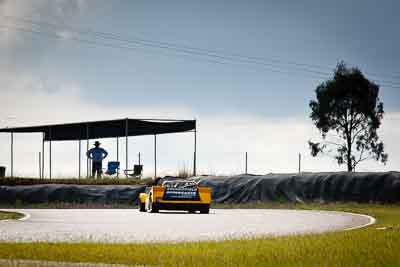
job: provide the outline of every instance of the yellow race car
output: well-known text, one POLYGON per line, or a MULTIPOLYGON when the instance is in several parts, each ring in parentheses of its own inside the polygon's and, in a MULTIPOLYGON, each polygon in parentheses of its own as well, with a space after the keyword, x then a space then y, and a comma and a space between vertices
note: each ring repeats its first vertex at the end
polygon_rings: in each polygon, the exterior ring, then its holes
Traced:
POLYGON ((197 182, 184 180, 173 180, 169 181, 164 181, 160 187, 160 185, 149 187, 146 191, 146 193, 140 193, 139 198, 139 211, 146 212, 144 211, 155 213, 161 210, 185 210, 191 213, 198 211, 201 213, 209 213, 211 201, 211 188, 198 186, 197 182))

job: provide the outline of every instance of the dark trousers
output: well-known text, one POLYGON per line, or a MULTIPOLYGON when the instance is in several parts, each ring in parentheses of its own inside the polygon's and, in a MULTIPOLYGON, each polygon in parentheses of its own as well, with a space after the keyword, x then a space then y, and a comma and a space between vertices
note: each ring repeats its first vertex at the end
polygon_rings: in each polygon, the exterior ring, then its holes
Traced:
POLYGON ((92 178, 94 178, 97 172, 97 178, 101 178, 102 172, 102 162, 93 161, 92 164, 92 178))

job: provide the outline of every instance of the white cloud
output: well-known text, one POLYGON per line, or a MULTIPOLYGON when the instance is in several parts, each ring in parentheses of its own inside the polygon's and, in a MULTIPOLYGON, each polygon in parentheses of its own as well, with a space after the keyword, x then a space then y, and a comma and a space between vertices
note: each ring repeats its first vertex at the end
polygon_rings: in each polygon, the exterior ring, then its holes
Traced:
POLYGON ((29 12, 31 5, 25 3, 25 4, 21 1, 6 0, 2 0, 0 3, 0 26, 1 24, 0 33, 0 44, 13 45, 16 40, 17 36, 16 32, 10 29, 3 27, 11 24, 8 16, 19 16, 23 17, 29 12))
MULTIPOLYGON (((319 135, 308 118, 272 118, 225 116, 216 116, 212 117, 195 114, 187 107, 156 106, 108 107, 94 103, 89 99, 84 99, 80 85, 75 82, 60 82, 56 88, 50 91, 46 83, 37 78, 26 75, 3 73, 0 77, 2 99, 0 117, 1 127, 82 121, 133 117, 168 117, 189 118, 198 117, 198 168, 201 173, 228 174, 235 174, 244 172, 244 157, 246 150, 249 154, 249 171, 253 173, 284 172, 297 172, 298 153, 302 154, 303 171, 325 171, 344 170, 345 166, 339 168, 331 158, 312 158, 309 154, 307 142, 310 138, 317 138, 319 135), (8 118, 15 115, 16 119, 8 118)), ((180 168, 192 168, 193 150, 193 136, 190 132, 172 135, 163 135, 158 137, 158 160, 159 174, 174 174, 180 168)), ((400 144, 397 140, 400 135, 399 121, 400 113, 387 113, 380 133, 390 157, 386 166, 370 161, 359 166, 358 171, 379 171, 400 170, 400 144)), ((15 173, 19 175, 38 175, 38 153, 41 149, 41 136, 37 134, 15 134, 15 173)), ((77 142, 53 142, 53 174, 59 176, 77 176, 78 146, 77 142)), ((146 175, 153 175, 153 136, 146 137, 131 137, 129 141, 130 152, 129 157, 129 167, 136 162, 137 153, 141 151, 146 175)), ((0 165, 10 166, 9 147, 9 135, 0 134, 0 165)), ((116 139, 101 140, 110 153, 110 159, 116 159, 116 139)), ((123 137, 120 141, 120 160, 125 167, 124 141, 123 137)), ((82 170, 86 169, 84 160, 82 160, 82 170)), ((84 142, 82 149, 87 148, 84 142)), ((48 154, 46 146, 46 158, 48 154)), ((46 174, 48 170, 46 162, 46 174)))
POLYGON ((69 31, 63 30, 59 30, 61 31, 57 31, 56 34, 59 37, 63 39, 69 39, 73 37, 73 34, 69 31))
POLYGON ((57 0, 55 1, 50 1, 51 8, 52 8, 56 11, 56 15, 60 16, 61 17, 65 16, 69 16, 74 13, 78 12, 81 13, 85 12, 88 6, 88 4, 86 0, 57 0))
MULTIPOLYGON (((27 21, 22 20, 25 19, 30 20, 32 19, 41 22, 41 15, 45 14, 52 19, 46 22, 53 23, 57 23, 62 22, 66 24, 75 20, 77 16, 84 15, 88 8, 88 4, 86 0, 32 0, 28 1, 22 0, 0 0, 0 44, 6 45, 6 47, 13 47, 15 43, 22 40, 23 32, 15 30, 15 27, 30 30, 43 30, 41 26, 39 29, 37 25, 33 25, 27 21)), ((72 34, 61 27, 58 29, 51 29, 55 30, 56 34, 65 39, 68 39, 72 34)))

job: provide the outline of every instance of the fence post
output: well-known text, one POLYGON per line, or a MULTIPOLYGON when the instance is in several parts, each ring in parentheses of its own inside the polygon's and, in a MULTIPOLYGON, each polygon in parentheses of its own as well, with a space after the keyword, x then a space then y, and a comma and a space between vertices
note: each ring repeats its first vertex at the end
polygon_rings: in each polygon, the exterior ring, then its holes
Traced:
POLYGON ((248 174, 248 154, 246 151, 245 156, 245 174, 248 174))
POLYGON ((300 174, 301 170, 301 155, 299 152, 298 157, 298 171, 300 174))
POLYGON ((38 153, 39 157, 39 161, 38 159, 39 167, 39 178, 42 179, 42 175, 41 164, 41 152, 38 153))

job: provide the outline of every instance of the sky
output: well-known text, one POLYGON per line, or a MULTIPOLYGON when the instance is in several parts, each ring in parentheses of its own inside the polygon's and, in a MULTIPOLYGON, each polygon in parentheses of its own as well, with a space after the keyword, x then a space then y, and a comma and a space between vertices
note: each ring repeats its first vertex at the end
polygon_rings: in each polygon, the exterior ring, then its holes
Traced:
MULTIPOLYGON (((318 138, 319 134, 309 118, 309 101, 315 97, 315 88, 323 81, 330 78, 337 63, 343 60, 351 66, 358 66, 367 77, 381 85, 380 96, 386 111, 383 124, 379 132, 389 154, 389 163, 383 165, 370 161, 359 165, 358 171, 388 171, 400 169, 400 146, 397 141, 400 131, 400 41, 398 12, 400 5, 398 1, 256 1, 176 1, 30 0, 0 0, 0 88, 1 92, 0 127, 132 117, 198 119, 198 167, 201 174, 236 174, 244 172, 244 153, 249 152, 249 172, 260 174, 272 172, 296 172, 298 153, 302 154, 302 171, 334 171, 345 170, 345 166, 339 166, 329 157, 314 158, 310 156, 307 141, 318 138)), ((160 174, 175 174, 181 168, 191 169, 193 164, 193 136, 189 133, 158 137, 158 166, 160 174)), ((15 138, 15 171, 18 176, 38 175, 38 153, 41 149, 40 136, 19 134, 15 138)), ((78 144, 74 142, 60 142, 53 145, 53 174, 64 177, 77 175, 78 144)), ((153 137, 131 137, 130 142, 129 166, 135 164, 137 152, 142 152, 145 175, 153 175, 153 137)), ((0 165, 10 166, 10 135, 0 134, 0 165)), ((110 160, 116 158, 116 140, 101 140, 110 153, 110 160)), ((121 148, 120 158, 125 158, 121 148)))

